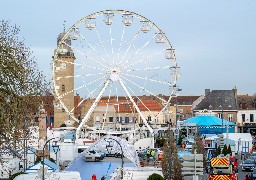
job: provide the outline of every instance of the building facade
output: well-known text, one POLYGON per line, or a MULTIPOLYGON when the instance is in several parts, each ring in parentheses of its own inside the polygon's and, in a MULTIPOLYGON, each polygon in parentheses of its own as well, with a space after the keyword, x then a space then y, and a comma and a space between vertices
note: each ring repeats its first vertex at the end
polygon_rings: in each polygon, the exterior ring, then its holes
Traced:
POLYGON ((237 123, 237 111, 238 113, 237 104, 237 98, 236 100, 237 95, 237 91, 236 89, 228 90, 213 90, 207 89, 206 88, 204 97, 200 99, 202 100, 193 108, 193 114, 195 114, 203 110, 209 110, 216 114, 214 115, 216 116, 222 119, 222 118, 231 122, 237 123))
POLYGON ((238 109, 237 118, 237 124, 239 132, 248 133, 246 132, 253 134, 251 135, 256 136, 256 96, 242 95, 238 95, 237 98, 238 109))

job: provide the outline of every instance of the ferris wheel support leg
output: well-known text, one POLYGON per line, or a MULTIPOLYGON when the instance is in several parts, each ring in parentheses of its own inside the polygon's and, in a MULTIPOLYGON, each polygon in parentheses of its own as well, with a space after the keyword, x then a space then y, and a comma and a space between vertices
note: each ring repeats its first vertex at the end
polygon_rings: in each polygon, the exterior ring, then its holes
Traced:
POLYGON ((129 92, 125 86, 122 80, 120 79, 119 81, 122 87, 126 93, 133 104, 135 108, 139 114, 143 121, 143 122, 147 127, 151 134, 152 136, 154 133, 154 132, 152 128, 151 128, 147 122, 147 121, 141 112, 131 96, 129 92))
POLYGON ((102 89, 97 97, 91 107, 88 111, 86 115, 82 120, 82 121, 78 127, 76 131, 76 138, 78 139, 80 137, 80 133, 82 129, 84 124, 88 121, 92 113, 96 107, 101 98, 106 90, 111 80, 109 78, 105 83, 102 89))

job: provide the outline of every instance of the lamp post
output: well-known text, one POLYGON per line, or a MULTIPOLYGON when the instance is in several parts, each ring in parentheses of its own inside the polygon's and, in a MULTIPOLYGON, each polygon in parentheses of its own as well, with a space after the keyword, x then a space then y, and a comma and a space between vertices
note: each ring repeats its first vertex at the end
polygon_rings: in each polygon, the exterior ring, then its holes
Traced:
POLYGON ((221 126, 222 130, 222 134, 223 132, 223 110, 222 105, 218 106, 221 108, 221 114, 222 124, 222 128, 221 126))
POLYGON ((60 149, 58 144, 57 146, 57 141, 54 141, 54 144, 52 146, 54 152, 56 156, 56 164, 59 166, 57 155, 60 149))
POLYGON ((46 141, 43 147, 43 162, 42 160, 43 167, 42 180, 44 180, 45 176, 44 178, 44 164, 45 154, 44 150, 45 152, 45 148, 48 142, 49 142, 53 139, 56 139, 54 138, 56 137, 52 138, 46 141))
POLYGON ((107 138, 108 139, 113 140, 120 146, 121 150, 121 154, 122 152, 121 157, 122 162, 121 167, 121 180, 123 180, 123 167, 124 163, 123 156, 123 150, 121 145, 117 140, 110 137, 106 138, 104 138, 105 142, 107 138))

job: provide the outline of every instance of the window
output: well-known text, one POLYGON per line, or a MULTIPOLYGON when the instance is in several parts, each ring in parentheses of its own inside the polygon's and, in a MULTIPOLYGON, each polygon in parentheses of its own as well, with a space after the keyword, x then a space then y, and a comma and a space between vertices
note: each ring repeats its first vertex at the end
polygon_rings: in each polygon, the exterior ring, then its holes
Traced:
POLYGON ((245 114, 242 114, 242 121, 245 122, 245 114))
POLYGON ((133 123, 136 123, 136 117, 133 117, 132 119, 133 123))
POLYGON ((221 119, 223 118, 223 114, 222 113, 218 113, 218 118, 222 118, 221 119))
POLYGON ((62 85, 62 92, 65 92, 65 85, 62 85))
POLYGON ((113 117, 109 117, 109 122, 113 122, 113 117))
POLYGON ((100 122, 100 117, 98 116, 96 116, 96 122, 100 122))
POLYGON ((232 122, 233 120, 233 114, 228 114, 228 121, 232 122))
POLYGON ((125 123, 129 123, 129 117, 125 117, 125 123))
POLYGON ((120 123, 122 123, 122 117, 116 117, 116 121, 120 123))
POLYGON ((254 114, 250 114, 250 122, 254 122, 254 114))
POLYGON ((179 113, 183 113, 183 109, 182 108, 177 110, 179 113))

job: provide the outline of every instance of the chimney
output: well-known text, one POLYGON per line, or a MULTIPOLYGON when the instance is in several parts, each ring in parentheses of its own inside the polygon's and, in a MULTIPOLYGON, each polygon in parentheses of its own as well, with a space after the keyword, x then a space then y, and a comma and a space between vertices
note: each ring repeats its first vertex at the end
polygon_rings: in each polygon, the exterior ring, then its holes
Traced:
POLYGON ((236 86, 232 89, 233 91, 236 98, 237 96, 237 90, 236 86))
POLYGON ((210 93, 210 89, 205 89, 205 96, 206 96, 210 93))

